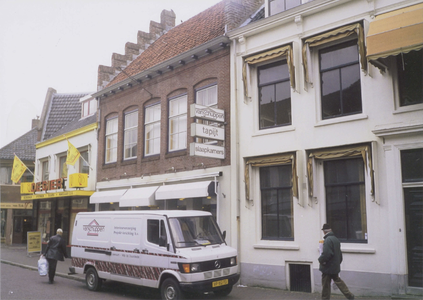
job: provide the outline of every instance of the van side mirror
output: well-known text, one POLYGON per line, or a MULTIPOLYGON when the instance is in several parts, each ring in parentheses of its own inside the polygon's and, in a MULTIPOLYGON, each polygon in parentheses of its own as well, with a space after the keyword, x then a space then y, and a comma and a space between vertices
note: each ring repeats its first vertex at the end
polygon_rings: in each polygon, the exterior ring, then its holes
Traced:
POLYGON ((223 239, 226 240, 226 231, 227 230, 223 231, 223 239))

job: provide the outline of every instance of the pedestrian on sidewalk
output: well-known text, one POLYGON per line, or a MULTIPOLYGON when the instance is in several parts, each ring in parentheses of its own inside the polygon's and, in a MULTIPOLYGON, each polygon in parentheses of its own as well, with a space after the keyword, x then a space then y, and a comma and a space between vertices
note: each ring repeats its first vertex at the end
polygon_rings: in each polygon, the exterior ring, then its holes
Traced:
POLYGON ((340 247, 340 242, 333 232, 329 224, 324 224, 322 228, 324 235, 323 251, 318 259, 320 264, 319 270, 322 272, 322 299, 330 299, 331 293, 331 280, 335 281, 334 282, 347 299, 354 299, 354 295, 350 292, 347 286, 344 282, 339 276, 340 269, 340 265, 343 259, 342 254, 340 247))
POLYGON ((68 258, 66 251, 66 241, 62 238, 63 230, 59 228, 56 233, 56 235, 51 237, 48 242, 46 250, 44 255, 49 263, 49 282, 50 284, 54 283, 54 279, 56 271, 57 260, 64 261, 64 257, 68 258))

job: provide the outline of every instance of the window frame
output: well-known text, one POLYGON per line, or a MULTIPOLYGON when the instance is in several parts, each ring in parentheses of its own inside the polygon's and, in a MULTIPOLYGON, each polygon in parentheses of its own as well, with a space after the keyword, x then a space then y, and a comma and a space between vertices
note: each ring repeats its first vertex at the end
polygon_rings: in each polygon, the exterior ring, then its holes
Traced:
POLYGON ((138 123, 139 117, 138 110, 132 110, 124 113, 123 134, 123 160, 128 160, 135 159, 137 158, 138 140, 138 123), (131 116, 136 116, 136 120, 135 124, 131 127, 127 128, 126 125, 127 118, 131 116), (135 130, 135 142, 129 143, 127 143, 127 134, 130 134, 134 132, 135 130), (130 152, 134 151, 135 153, 136 154, 132 153, 132 156, 126 156, 126 153, 129 148, 130 152), (135 150, 131 150, 134 146, 135 150))
MULTIPOLYGON (((290 112, 288 112, 289 123, 275 124, 272 126, 262 127, 260 119, 261 113, 261 106, 260 101, 261 103, 260 88, 274 85, 274 94, 276 97, 276 88, 277 84, 286 83, 291 83, 291 75, 289 71, 289 67, 287 58, 281 58, 283 59, 272 60, 268 62, 263 63, 256 66, 256 79, 258 110, 257 108, 258 114, 258 129, 259 131, 283 127, 291 126, 293 122, 292 121, 292 102, 291 85, 288 85, 289 93, 290 97, 289 98, 289 102, 290 112), (286 65, 287 69, 287 77, 281 80, 274 81, 268 82, 261 84, 259 78, 261 72, 259 71, 281 65, 280 66, 286 65)), ((282 101, 275 101, 273 110, 275 114, 274 117, 274 123, 277 119, 277 111, 276 107, 277 103, 282 101)))
POLYGON ((81 106, 82 108, 82 118, 88 117, 89 116, 94 115, 97 110, 97 103, 95 99, 88 99, 90 100, 83 101, 81 106))
MULTIPOLYGON (((259 177, 260 201, 260 221, 261 219, 260 239, 263 241, 294 241, 295 237, 294 216, 294 198, 293 194, 292 173, 292 163, 285 164, 262 166, 257 168, 257 173, 259 177), (279 191, 289 191, 290 195, 290 199, 291 219, 291 224, 292 237, 285 237, 280 235, 280 234, 276 237, 264 236, 264 224, 265 220, 264 215, 264 205, 263 192, 271 190, 276 190, 277 197, 279 197, 279 191), (290 185, 274 187, 262 187, 262 171, 267 168, 280 168, 282 167, 284 168, 289 167, 290 180, 291 184, 290 185)), ((277 216, 281 215, 281 209, 279 209, 279 201, 277 201, 277 205, 278 209, 277 216)), ((277 219, 278 225, 278 229, 282 221, 282 220, 277 219)))
POLYGON ((57 157, 58 165, 58 178, 67 178, 68 172, 68 168, 66 163, 67 159, 67 155, 65 154, 66 155, 61 155, 57 157), (64 173, 64 166, 66 166, 66 175, 65 177, 63 171, 64 173))
MULTIPOLYGON (((269 0, 268 2, 268 6, 269 16, 272 16, 276 14, 281 13, 294 8, 302 5, 304 0, 298 0, 299 4, 291 7, 290 8, 286 8, 287 6, 287 1, 290 1, 288 0, 269 0), (272 13, 272 9, 271 6, 272 2, 283 2, 283 5, 284 9, 276 12, 274 13, 272 13)), ((313 0, 308 0, 311 1, 313 0)))
MULTIPOLYGON (((218 108, 218 87, 217 83, 215 83, 196 89, 195 90, 195 103, 204 106, 212 108, 218 108), (210 90, 212 88, 216 88, 216 99, 215 103, 211 104, 198 103, 198 98, 199 100, 198 94, 199 92, 203 92, 207 90, 210 90)), ((208 120, 197 119, 196 122, 202 124, 206 125, 219 127, 219 123, 210 121, 208 120)), ((198 143, 211 144, 215 144, 219 143, 215 140, 213 140, 202 138, 196 138, 196 142, 198 143)))
POLYGON ((42 159, 44 160, 40 160, 41 172, 41 181, 48 181, 49 179, 49 160, 47 159, 42 159))
MULTIPOLYGON (((321 45, 322 46, 315 47, 316 53, 316 58, 319 81, 318 88, 319 86, 319 120, 324 121, 360 115, 363 114, 364 108, 363 97, 361 72, 360 59, 360 50, 358 44, 358 37, 352 37, 343 39, 333 42, 321 45), (358 76, 360 84, 360 111, 346 113, 342 110, 341 113, 328 116, 324 117, 323 106, 323 81, 322 74, 332 71, 337 70, 341 71, 343 69, 352 66, 358 66, 358 76), (321 53, 323 52, 327 53, 331 48, 334 51, 352 46, 354 44, 357 48, 357 58, 353 62, 343 63, 333 67, 322 70, 321 63, 321 53)), ((341 110, 343 106, 342 91, 342 79, 339 74, 339 90, 336 90, 339 92, 340 96, 338 100, 341 108, 341 110)))
POLYGON ((118 120, 118 116, 114 116, 106 119, 105 134, 105 144, 104 142, 105 151, 104 160, 105 164, 109 164, 118 162, 117 161, 118 153, 118 130, 119 132, 118 126, 119 128, 118 120), (107 126, 108 122, 116 122, 116 130, 117 131, 108 133, 107 130, 107 126), (115 142, 114 147, 108 147, 108 139, 114 136, 115 136, 115 142), (112 150, 113 149, 117 150, 116 151, 115 158, 114 160, 110 159, 108 161, 107 157, 110 156, 110 150, 112 150))
POLYGON ((168 99, 168 152, 175 152, 185 150, 187 149, 188 137, 188 131, 187 127, 188 121, 188 94, 186 93, 168 99), (172 115, 171 114, 171 102, 179 100, 185 98, 185 112, 179 113, 172 115), (171 124, 173 119, 184 117, 184 115, 186 120, 185 124, 185 128, 176 132, 171 132, 171 124), (178 135, 183 135, 185 132, 185 143, 184 147, 180 146, 179 143, 180 141, 178 137, 178 146, 174 148, 171 148, 172 142, 172 136, 178 135))
MULTIPOLYGON (((339 187, 345 187, 347 190, 347 187, 358 186, 360 191, 362 187, 362 193, 363 199, 360 199, 359 205, 364 207, 365 211, 364 212, 360 210, 360 215, 366 218, 364 221, 365 227, 365 231, 362 239, 356 238, 349 238, 351 237, 344 238, 340 235, 339 231, 333 230, 338 233, 337 238, 343 243, 351 243, 368 244, 368 218, 367 195, 367 181, 369 180, 363 160, 361 157, 343 157, 345 158, 327 159, 322 161, 323 177, 322 175, 323 183, 324 202, 325 201, 324 207, 326 218, 326 222, 332 225, 332 229, 335 226, 332 221, 327 218, 329 218, 328 207, 328 188, 339 187), (360 181, 337 183, 327 183, 326 178, 326 166, 332 162, 344 161, 348 160, 355 160, 361 164, 362 168, 362 173, 363 179, 360 181)), ((345 200, 346 206, 346 215, 348 215, 348 202, 349 201, 345 200)), ((361 218, 361 224, 363 224, 363 220, 361 218)), ((348 222, 348 218, 346 218, 346 222, 348 222)), ((346 169, 345 172, 349 172, 346 169)), ((347 228, 350 226, 347 224, 347 228)))
MULTIPOLYGON (((144 107, 144 156, 146 157, 148 156, 159 155, 161 150, 161 111, 162 113, 161 107, 161 103, 159 102, 160 103, 155 103, 144 107), (150 122, 147 122, 147 110, 156 108, 157 107, 160 109, 159 118, 150 122), (154 137, 150 139, 146 138, 148 133, 150 131, 146 129, 150 126, 158 125, 159 126, 158 137, 154 137), (158 150, 157 152, 147 153, 148 146, 151 141, 156 139, 159 139, 158 150)), ((153 151, 156 148, 153 146, 153 151)), ((154 146, 154 141, 153 142, 154 146)))
POLYGON ((79 166, 78 171, 79 169, 79 173, 86 174, 90 175, 89 174, 89 171, 90 167, 82 158, 86 153, 86 159, 84 156, 84 158, 89 164, 89 151, 87 150, 83 150, 85 151, 80 151, 79 166), (82 169, 87 168, 87 172, 82 171, 84 170, 82 169))

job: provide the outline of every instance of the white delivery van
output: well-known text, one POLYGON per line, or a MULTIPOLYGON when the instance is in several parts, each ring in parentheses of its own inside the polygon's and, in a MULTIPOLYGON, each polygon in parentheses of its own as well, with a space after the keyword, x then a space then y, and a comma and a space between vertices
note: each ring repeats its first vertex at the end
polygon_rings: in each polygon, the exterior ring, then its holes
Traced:
POLYGON ((226 245, 224 237, 214 219, 210 213, 201 211, 173 211, 118 211, 86 212, 78 213, 75 220, 71 247, 72 265, 70 273, 85 274, 86 284, 89 290, 97 290, 101 287, 103 280, 112 280, 160 289, 162 299, 180 299, 184 293, 197 292, 213 292, 220 296, 228 295, 240 276, 237 261, 237 251, 233 248, 226 245))

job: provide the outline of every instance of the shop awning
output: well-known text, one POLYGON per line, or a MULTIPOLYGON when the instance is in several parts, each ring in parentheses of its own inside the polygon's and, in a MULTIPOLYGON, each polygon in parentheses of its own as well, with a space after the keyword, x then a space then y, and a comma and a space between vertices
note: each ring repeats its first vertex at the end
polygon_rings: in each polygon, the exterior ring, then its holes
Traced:
POLYGON ((90 198, 90 204, 101 203, 115 203, 119 202, 120 198, 124 195, 127 190, 128 189, 122 189, 120 190, 115 190, 107 191, 95 192, 90 198))
POLYGON ((204 181, 200 182, 195 182, 189 183, 168 185, 160 186, 157 190, 155 196, 157 201, 158 200, 175 199, 190 198, 205 197, 212 196, 212 193, 214 193, 214 182, 210 181, 204 181))
POLYGON ((155 205, 155 193, 158 187, 156 186, 152 186, 154 187, 150 187, 136 188, 128 189, 126 193, 120 198, 119 202, 119 206, 122 207, 127 207, 146 206, 155 205))
POLYGON ((413 50, 419 50, 423 48, 423 3, 417 5, 411 6, 398 10, 380 15, 375 17, 375 20, 370 23, 369 31, 367 37, 367 57, 370 62, 390 56, 394 56, 403 53, 407 53, 413 50))

